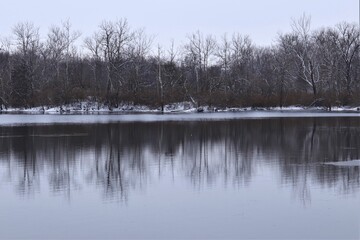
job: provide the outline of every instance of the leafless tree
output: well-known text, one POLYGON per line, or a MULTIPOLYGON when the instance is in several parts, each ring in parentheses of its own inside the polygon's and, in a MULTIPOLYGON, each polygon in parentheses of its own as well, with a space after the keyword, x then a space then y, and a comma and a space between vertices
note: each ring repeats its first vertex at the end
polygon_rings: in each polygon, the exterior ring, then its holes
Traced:
POLYGON ((69 66, 70 60, 74 57, 76 50, 74 44, 75 42, 81 35, 79 31, 73 31, 71 25, 69 21, 64 21, 61 26, 52 26, 49 31, 47 41, 48 56, 52 61, 56 70, 56 79, 60 82, 61 74, 60 72, 62 63, 65 67, 62 81, 63 83, 63 91, 66 91, 69 84, 70 79, 69 66))
POLYGON ((346 23, 342 23, 337 25, 336 29, 339 35, 337 39, 337 45, 341 58, 343 65, 341 69, 344 81, 345 81, 346 90, 348 98, 352 98, 351 97, 353 93, 354 79, 351 74, 353 70, 354 66, 354 62, 355 58, 359 55, 360 49, 360 34, 359 30, 356 25, 346 23))
POLYGON ((144 29, 139 29, 133 33, 133 39, 129 47, 129 56, 131 73, 128 77, 129 83, 128 81, 129 91, 132 96, 136 98, 141 88, 151 85, 155 82, 148 79, 146 79, 146 75, 150 72, 149 66, 146 61, 150 52, 153 41, 153 37, 147 35, 144 29))
POLYGON ((299 75, 300 79, 304 81, 307 85, 311 87, 315 99, 318 93, 318 85, 320 81, 319 68, 319 64, 316 58, 316 46, 311 35, 311 18, 305 15, 304 15, 299 19, 293 21, 292 26, 294 37, 291 48, 295 55, 298 61, 298 67, 301 74, 299 75))
MULTIPOLYGON (((213 59, 216 49, 216 42, 213 36, 209 35, 205 37, 200 31, 198 31, 188 36, 188 43, 184 46, 185 52, 191 62, 192 68, 194 69, 196 86, 196 93, 199 94, 203 90, 205 90, 208 84, 209 79, 208 68, 212 62, 212 57, 213 59)), ((207 87, 210 91, 209 85, 207 87)))
POLYGON ((14 66, 15 71, 13 75, 12 80, 14 86, 12 90, 12 94, 17 100, 17 102, 27 105, 32 105, 29 101, 33 98, 35 88, 36 72, 39 65, 39 54, 42 47, 40 40, 39 29, 29 22, 25 22, 19 23, 13 28, 13 36, 15 40, 15 46, 18 57, 14 66))
POLYGON ((232 38, 231 46, 232 50, 232 63, 231 67, 234 78, 234 83, 239 86, 237 90, 238 93, 242 94, 246 92, 251 84, 250 78, 251 72, 251 62, 253 58, 254 49, 253 44, 249 36, 243 36, 239 34, 234 34, 232 38))
POLYGON ((159 44, 158 46, 158 54, 157 58, 158 68, 158 90, 160 97, 161 107, 161 111, 164 112, 164 86, 162 78, 162 50, 159 44))
POLYGON ((74 31, 69 21, 50 27, 45 38, 41 38, 37 27, 27 22, 14 25, 12 37, 0 40, 0 105, 24 107, 35 105, 56 105, 86 99, 90 96, 97 101, 107 105, 110 109, 117 106, 123 101, 164 107, 168 102, 191 101, 196 105, 242 106, 263 107, 267 106, 297 104, 308 105, 315 104, 330 108, 335 104, 360 104, 360 97, 356 93, 360 91, 360 52, 359 27, 346 23, 311 31, 311 18, 305 15, 291 23, 292 32, 279 35, 274 45, 267 47, 256 46, 248 36, 236 33, 230 37, 223 35, 218 42, 213 35, 205 35, 198 31, 188 35, 185 43, 178 51, 173 41, 167 50, 159 45, 153 49, 153 37, 145 33, 144 29, 131 29, 126 19, 114 21, 103 21, 92 36, 85 38, 83 47, 86 51, 78 48, 79 31, 74 31))
POLYGON ((221 39, 221 42, 218 44, 216 56, 219 58, 219 66, 220 64, 222 70, 221 81, 223 83, 224 87, 225 95, 228 100, 228 93, 231 88, 230 73, 230 68, 232 61, 232 55, 233 55, 231 46, 231 42, 228 38, 226 34, 224 34, 221 39))
POLYGON ((114 22, 108 21, 104 21, 100 24, 98 33, 94 34, 92 39, 87 39, 85 43, 87 48, 91 51, 94 56, 103 60, 105 64, 106 72, 106 89, 107 101, 112 101, 111 97, 115 89, 119 89, 123 84, 121 69, 124 65, 126 60, 126 56, 130 43, 134 39, 134 34, 131 30, 126 19, 121 19, 114 22))

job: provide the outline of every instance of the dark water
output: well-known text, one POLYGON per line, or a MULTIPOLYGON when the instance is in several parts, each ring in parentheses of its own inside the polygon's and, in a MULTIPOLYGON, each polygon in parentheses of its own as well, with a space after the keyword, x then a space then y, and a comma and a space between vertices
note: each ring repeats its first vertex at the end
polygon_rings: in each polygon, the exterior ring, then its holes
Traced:
POLYGON ((77 123, 36 125, 32 124, 0 127, 0 238, 176 238, 240 238, 285 239, 294 238, 360 239, 360 166, 336 166, 323 163, 360 159, 360 117, 270 118, 180 122, 176 121, 126 122, 77 123))

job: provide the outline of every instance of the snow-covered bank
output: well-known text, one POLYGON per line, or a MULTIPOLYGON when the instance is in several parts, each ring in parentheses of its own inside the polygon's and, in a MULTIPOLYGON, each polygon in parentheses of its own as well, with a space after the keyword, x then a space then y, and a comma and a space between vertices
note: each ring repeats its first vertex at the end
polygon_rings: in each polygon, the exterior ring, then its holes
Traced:
MULTIPOLYGON (((116 107, 109 107, 108 105, 95 102, 84 101, 82 102, 75 103, 59 106, 45 106, 29 108, 6 108, 3 106, 0 110, 3 113, 42 113, 46 114, 87 113, 160 113, 162 108, 154 108, 142 105, 137 105, 130 103, 124 103, 120 104, 116 107)), ((330 111, 327 108, 321 107, 290 106, 284 107, 254 108, 250 107, 238 108, 233 108, 225 107, 227 108, 204 106, 196 107, 192 102, 180 102, 164 105, 164 113, 177 113, 212 112, 229 112, 258 111, 326 111, 330 111)), ((360 112, 360 106, 356 107, 345 106, 341 107, 332 107, 331 112, 360 112)))
POLYGON ((134 114, 128 113, 120 114, 2 114, 0 117, 0 126, 13 126, 36 125, 74 124, 105 124, 112 123, 145 122, 182 122, 213 121, 224 121, 235 120, 258 119, 287 118, 339 118, 337 117, 349 118, 356 117, 360 119, 360 113, 338 112, 323 112, 289 111, 285 112, 275 111, 243 111, 241 112, 215 112, 193 113, 186 113, 182 112, 162 114, 154 113, 148 113, 134 114))
POLYGON ((352 160, 348 161, 344 161, 336 162, 331 162, 325 163, 323 164, 330 165, 341 167, 351 167, 360 166, 360 160, 352 160))

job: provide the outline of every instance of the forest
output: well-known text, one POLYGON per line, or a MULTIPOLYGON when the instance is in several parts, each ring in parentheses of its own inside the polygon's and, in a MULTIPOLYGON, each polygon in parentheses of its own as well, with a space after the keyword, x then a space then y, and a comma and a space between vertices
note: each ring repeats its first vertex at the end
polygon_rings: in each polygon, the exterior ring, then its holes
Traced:
POLYGON ((236 107, 262 107, 299 105, 304 106, 320 106, 331 108, 331 106, 360 106, 360 44, 359 29, 357 25, 344 22, 332 27, 325 27, 313 30, 311 26, 311 17, 305 16, 291 21, 291 32, 279 34, 271 46, 258 46, 246 35, 240 33, 226 34, 220 37, 206 35, 199 31, 187 35, 183 43, 177 46, 173 40, 167 48, 154 44, 154 37, 146 33, 144 29, 132 29, 126 19, 102 22, 91 36, 84 36, 67 21, 49 28, 46 36, 41 36, 39 28, 30 22, 20 22, 13 27, 11 36, 0 36, 0 110, 11 107, 26 108, 38 106, 57 106, 82 101, 100 102, 111 108, 123 103, 141 104, 161 109, 165 104, 188 101, 197 106, 236 107))

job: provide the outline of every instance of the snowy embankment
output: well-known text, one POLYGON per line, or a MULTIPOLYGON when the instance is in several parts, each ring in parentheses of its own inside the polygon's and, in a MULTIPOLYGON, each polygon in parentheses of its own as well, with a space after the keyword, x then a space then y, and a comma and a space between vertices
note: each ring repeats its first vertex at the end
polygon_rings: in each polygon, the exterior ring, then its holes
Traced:
POLYGON ((360 168, 360 160, 350 160, 348 161, 332 162, 325 163, 323 164, 330 165, 341 167, 354 167, 359 166, 360 168))
MULTIPOLYGON (((116 107, 110 107, 104 104, 94 102, 84 101, 82 102, 75 103, 59 106, 45 106, 29 108, 5 108, 3 105, 0 109, 0 112, 5 113, 44 113, 48 114, 71 113, 128 113, 132 112, 137 113, 160 113, 162 108, 152 108, 148 106, 140 105, 135 105, 131 103, 123 103, 116 107)), ((328 109, 321 107, 290 106, 286 107, 254 108, 249 107, 239 108, 224 108, 204 106, 196 107, 192 102, 181 102, 164 105, 164 113, 177 113, 175 112, 183 113, 190 112, 188 113, 201 112, 239 112, 251 110, 264 111, 328 111, 328 109)), ((360 112, 360 107, 349 107, 345 106, 343 107, 332 107, 331 112, 360 112)))

